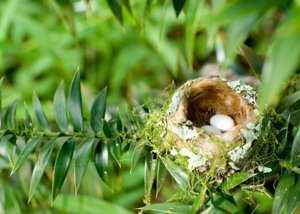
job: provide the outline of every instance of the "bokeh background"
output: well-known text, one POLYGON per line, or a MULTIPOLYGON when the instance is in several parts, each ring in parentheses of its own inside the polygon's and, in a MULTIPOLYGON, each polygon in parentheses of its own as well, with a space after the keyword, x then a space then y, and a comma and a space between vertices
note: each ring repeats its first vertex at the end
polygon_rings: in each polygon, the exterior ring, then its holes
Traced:
MULTIPOLYGON (((180 14, 176 14, 171 0, 130 0, 130 7, 126 7, 125 1, 118 1, 122 6, 122 14, 118 11, 112 12, 111 0, 0 0, 0 76, 4 77, 2 89, 2 101, 4 110, 15 100, 19 100, 18 118, 24 117, 23 101, 32 110, 32 94, 34 90, 40 98, 48 118, 54 120, 52 98, 57 87, 63 79, 68 88, 75 72, 80 70, 83 97, 84 113, 89 118, 89 109, 96 94, 107 85, 108 89, 108 112, 112 114, 144 103, 159 96, 163 90, 172 84, 179 85, 188 80, 199 76, 220 75, 232 79, 242 79, 257 87, 263 82, 262 93, 262 106, 280 101, 280 92, 291 76, 299 70, 300 40, 300 1, 258 1, 228 1, 224 0, 196 1, 188 0, 180 14)), ((69 200, 70 205, 58 205, 64 203, 62 198, 57 199, 57 205, 51 208, 48 197, 51 191, 51 173, 46 174, 35 198, 30 204, 26 203, 32 166, 30 162, 20 170, 18 174, 10 177, 6 162, 1 160, 0 194, 2 211, 9 213, 40 213, 51 212, 58 213, 65 212, 76 213, 72 209, 78 201, 69 200)), ((143 167, 141 163, 130 175, 130 157, 125 156, 122 170, 123 182, 119 192, 111 193, 103 187, 92 164, 89 168, 78 197, 92 197, 87 200, 81 199, 82 206, 93 207, 89 201, 104 199, 130 209, 142 206, 143 194, 143 167)), ((267 213, 271 206, 272 199, 258 194, 257 200, 264 200, 259 206, 253 205, 256 212, 267 213)), ((161 201, 169 198, 177 189, 170 183, 165 188, 161 201)), ((72 193, 72 180, 70 177, 62 190, 67 194, 72 193)), ((243 207, 244 202, 240 200, 243 207)))

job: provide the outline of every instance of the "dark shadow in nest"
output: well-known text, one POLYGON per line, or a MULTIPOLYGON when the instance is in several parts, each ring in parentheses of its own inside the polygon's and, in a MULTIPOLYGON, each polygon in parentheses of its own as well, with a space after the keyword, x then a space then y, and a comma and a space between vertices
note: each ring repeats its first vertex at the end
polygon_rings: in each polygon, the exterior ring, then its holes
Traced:
POLYGON ((224 114, 230 116, 234 121, 236 125, 245 125, 250 118, 253 118, 253 111, 251 107, 251 111, 247 102, 243 99, 242 94, 238 94, 233 91, 225 82, 217 78, 213 78, 209 79, 205 79, 205 81, 198 81, 190 85, 186 99, 186 105, 187 111, 186 119, 192 121, 195 126, 200 126, 208 124, 211 117, 216 114, 224 114))

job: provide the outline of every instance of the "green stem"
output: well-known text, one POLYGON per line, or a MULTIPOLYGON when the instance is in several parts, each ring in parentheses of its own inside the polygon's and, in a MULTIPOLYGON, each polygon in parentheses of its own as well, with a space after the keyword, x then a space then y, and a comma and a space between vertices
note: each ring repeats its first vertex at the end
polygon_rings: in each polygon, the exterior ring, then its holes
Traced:
POLYGON ((32 130, 27 131, 21 130, 2 130, 4 134, 6 131, 10 131, 10 133, 19 136, 35 136, 42 135, 46 137, 69 137, 84 138, 88 138, 93 137, 97 139, 101 139, 106 138, 103 133, 98 133, 96 134, 92 132, 73 132, 69 131, 65 132, 52 132, 48 131, 32 130))

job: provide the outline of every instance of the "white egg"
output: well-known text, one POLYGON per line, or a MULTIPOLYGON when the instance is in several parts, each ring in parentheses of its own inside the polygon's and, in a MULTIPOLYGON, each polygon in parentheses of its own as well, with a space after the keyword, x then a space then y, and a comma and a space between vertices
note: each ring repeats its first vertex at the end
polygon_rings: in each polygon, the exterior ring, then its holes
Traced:
POLYGON ((218 135, 222 134, 220 130, 213 126, 207 125, 205 125, 200 128, 207 132, 218 135))
POLYGON ((234 122, 232 118, 227 115, 221 114, 216 114, 210 118, 210 125, 215 127, 221 131, 227 131, 234 127, 234 122))

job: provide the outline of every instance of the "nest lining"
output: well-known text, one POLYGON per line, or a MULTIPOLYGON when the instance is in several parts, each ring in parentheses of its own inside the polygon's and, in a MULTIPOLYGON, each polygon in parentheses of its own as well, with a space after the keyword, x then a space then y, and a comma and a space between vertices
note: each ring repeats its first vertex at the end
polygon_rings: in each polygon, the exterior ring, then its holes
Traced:
POLYGON ((243 98, 243 94, 238 94, 233 90, 223 81, 218 78, 205 79, 203 78, 191 84, 184 85, 181 89, 185 95, 182 98, 180 106, 172 117, 182 116, 183 113, 185 117, 181 117, 181 121, 176 119, 178 125, 186 120, 190 120, 194 126, 200 127, 203 125, 209 124, 209 121, 212 116, 216 114, 224 114, 230 116, 234 121, 237 126, 244 126, 248 123, 255 120, 255 116, 253 110, 253 106, 249 105, 245 99, 243 98))

